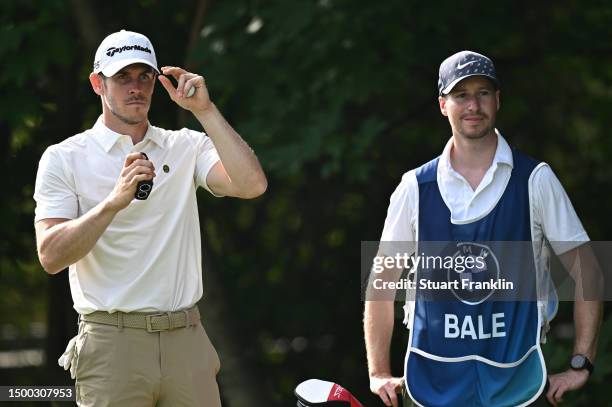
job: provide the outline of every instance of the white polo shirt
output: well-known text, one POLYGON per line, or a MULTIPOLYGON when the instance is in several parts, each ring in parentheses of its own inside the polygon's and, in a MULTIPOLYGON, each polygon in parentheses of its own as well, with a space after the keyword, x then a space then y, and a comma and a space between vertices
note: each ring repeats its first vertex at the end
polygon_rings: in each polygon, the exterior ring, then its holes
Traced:
POLYGON ((210 191, 206 183, 206 176, 219 157, 211 139, 203 133, 190 130, 169 131, 150 125, 142 141, 135 145, 129 136, 117 133, 107 128, 100 117, 93 128, 47 148, 40 161, 36 180, 34 197, 36 201, 35 222, 47 218, 78 218, 94 207, 110 194, 122 170, 126 155, 133 152, 144 152, 155 165, 156 175, 153 188, 147 200, 135 200, 118 213, 89 253, 69 268, 69 279, 75 309, 82 314, 98 311, 149 312, 178 310, 193 306, 202 296, 201 244, 196 190, 199 185, 210 191))
MULTIPOLYGON (((536 269, 538 273, 538 288, 542 301, 544 322, 551 320, 556 312, 556 295, 549 272, 549 254, 547 240, 557 255, 561 254, 580 245, 589 239, 563 187, 547 163, 540 163, 529 177, 529 196, 531 216, 531 234, 535 245, 536 269)), ((474 222, 484 217, 493 210, 503 193, 509 181, 513 166, 512 149, 496 129, 498 141, 493 161, 477 188, 474 191, 465 178, 453 169, 450 160, 450 152, 453 145, 453 138, 449 139, 440 158, 437 170, 437 181, 441 195, 451 214, 451 222, 455 224, 464 224, 474 222)), ((418 242, 418 223, 419 193, 415 170, 411 170, 403 175, 401 182, 392 195, 381 239, 385 242, 418 242)))

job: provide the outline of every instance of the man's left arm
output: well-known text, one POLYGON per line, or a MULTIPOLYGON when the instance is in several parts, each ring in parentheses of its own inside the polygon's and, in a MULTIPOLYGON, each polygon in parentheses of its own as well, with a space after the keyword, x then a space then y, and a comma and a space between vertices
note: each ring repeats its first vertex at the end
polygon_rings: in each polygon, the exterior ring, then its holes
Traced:
POLYGON ((216 195, 237 197, 247 199, 257 197, 264 193, 267 187, 267 179, 253 151, 225 119, 211 100, 204 79, 201 75, 190 73, 181 68, 175 67, 161 67, 162 73, 174 77, 178 83, 175 89, 169 79, 160 74, 159 79, 173 101, 183 108, 192 112, 213 142, 221 160, 214 165, 206 176, 206 182, 208 186, 216 195), (191 88, 195 88, 195 93, 190 97, 186 97, 191 88))
MULTIPOLYGON (((573 354, 581 354, 594 361, 596 354, 597 341, 602 317, 601 289, 603 285, 603 277, 586 232, 583 227, 564 188, 550 167, 545 163, 537 168, 530 180, 530 188, 534 203, 535 223, 540 225, 542 233, 550 243, 554 251, 559 257, 563 265, 575 282, 574 309, 575 340, 573 354)), ((549 375, 549 388, 546 396, 549 402, 555 405, 561 401, 565 392, 581 388, 588 381, 589 373, 586 369, 575 370, 570 368, 563 372, 549 375)))
MULTIPOLYGON (((601 270, 589 243, 586 243, 559 256, 562 263, 575 281, 574 316, 575 336, 573 354, 586 356, 593 364, 596 358, 598 337, 603 315, 602 298, 603 277, 601 270)), ((587 381, 590 374, 587 369, 576 370, 569 368, 565 372, 549 375, 549 388, 546 396, 554 406, 563 401, 564 392, 581 388, 587 381)))

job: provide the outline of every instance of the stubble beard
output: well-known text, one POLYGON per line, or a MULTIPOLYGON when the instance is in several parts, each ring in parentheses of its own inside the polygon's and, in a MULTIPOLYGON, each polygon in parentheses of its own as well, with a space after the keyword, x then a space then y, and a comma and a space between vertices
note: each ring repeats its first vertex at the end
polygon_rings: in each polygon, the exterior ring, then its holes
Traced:
POLYGON ((486 119, 490 120, 490 124, 482 130, 476 133, 469 133, 465 131, 459 125, 459 129, 458 133, 463 139, 472 140, 477 140, 482 139, 486 137, 495 133, 494 130, 495 126, 494 121, 490 118, 486 117, 486 119))
POLYGON ((493 127, 487 127, 487 128, 477 133, 470 133, 460 132, 460 134, 463 138, 472 140, 476 140, 484 138, 489 135, 494 133, 493 127))
POLYGON ((146 120, 146 115, 141 119, 136 119, 130 118, 117 112, 116 105, 114 98, 107 97, 107 105, 111 113, 122 122, 129 125, 135 125, 141 123, 145 120, 146 120))
POLYGON ((131 125, 135 125, 140 123, 144 121, 144 119, 142 120, 134 120, 122 115, 118 113, 111 107, 110 109, 111 113, 121 121, 126 124, 131 125))

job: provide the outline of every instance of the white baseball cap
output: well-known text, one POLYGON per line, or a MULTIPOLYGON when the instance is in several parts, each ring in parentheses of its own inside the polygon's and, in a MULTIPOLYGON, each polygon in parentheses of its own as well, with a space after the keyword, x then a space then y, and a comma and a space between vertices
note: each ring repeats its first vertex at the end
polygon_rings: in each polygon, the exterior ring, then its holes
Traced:
POLYGON ((144 35, 131 31, 121 30, 121 31, 110 34, 100 44, 96 52, 94 62, 94 73, 103 73, 105 76, 110 77, 129 64, 141 63, 151 66, 158 74, 159 72, 154 49, 149 39, 144 35))

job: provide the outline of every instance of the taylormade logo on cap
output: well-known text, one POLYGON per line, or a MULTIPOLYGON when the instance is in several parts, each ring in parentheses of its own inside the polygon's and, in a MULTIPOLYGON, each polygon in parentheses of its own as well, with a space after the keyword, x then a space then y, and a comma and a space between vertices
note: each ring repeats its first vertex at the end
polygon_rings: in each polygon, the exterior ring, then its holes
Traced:
POLYGON ((112 76, 127 65, 142 63, 151 66, 155 71, 159 73, 154 49, 149 39, 144 35, 130 31, 122 30, 106 37, 101 43, 96 52, 94 63, 94 73, 102 73, 106 76, 112 76))
POLYGON ((492 80, 496 87, 499 88, 500 84, 496 74, 495 68, 491 59, 481 54, 471 51, 461 51, 445 59, 440 66, 438 83, 439 95, 446 95, 452 90, 457 83, 466 78, 472 76, 485 76, 492 80))
POLYGON ((151 53, 150 49, 146 47, 142 47, 138 45, 133 45, 131 46, 124 46, 119 48, 113 47, 111 47, 107 50, 106 55, 110 57, 114 56, 116 52, 122 52, 128 50, 137 50, 145 52, 151 53))

